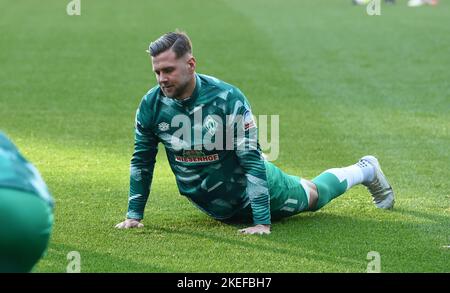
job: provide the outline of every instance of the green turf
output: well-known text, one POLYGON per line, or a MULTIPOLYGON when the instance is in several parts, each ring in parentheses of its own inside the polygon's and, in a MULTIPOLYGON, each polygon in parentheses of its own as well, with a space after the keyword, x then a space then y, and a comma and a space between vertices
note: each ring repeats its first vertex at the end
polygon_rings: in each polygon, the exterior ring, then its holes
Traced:
POLYGON ((450 4, 443 0, 438 7, 407 8, 404 0, 393 6, 382 5, 381 16, 367 17, 364 7, 351 6, 349 1, 320 0, 284 1, 253 0, 193 1, 99 1, 82 0, 81 16, 66 16, 67 0, 42 1, 0 0, 0 126, 40 170, 56 200, 55 225, 48 253, 36 268, 35 272, 64 272, 68 263, 66 256, 71 251, 80 251, 82 272, 366 272, 368 251, 380 252, 382 272, 450 272, 450 241, 450 189, 449 185, 450 105, 450 4), (212 75, 239 86, 251 101, 255 114, 280 115, 280 154, 276 164, 289 173, 311 178, 328 168, 351 164, 364 154, 377 154, 396 192, 397 200, 395 211, 376 210, 365 188, 356 187, 318 212, 302 214, 274 224, 272 234, 264 237, 238 235, 237 228, 216 222, 200 212, 178 193, 162 148, 160 152, 143 229, 124 231, 112 227, 124 218, 127 202, 129 163, 132 151, 134 113, 142 96, 155 82, 145 50, 149 42, 165 32, 177 28, 185 29, 192 38, 199 72, 212 75))

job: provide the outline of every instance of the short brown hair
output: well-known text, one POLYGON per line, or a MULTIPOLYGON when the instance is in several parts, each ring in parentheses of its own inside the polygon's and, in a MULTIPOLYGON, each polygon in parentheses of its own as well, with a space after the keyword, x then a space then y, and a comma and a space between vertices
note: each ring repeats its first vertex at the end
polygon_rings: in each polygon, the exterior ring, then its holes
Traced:
POLYGON ((148 51, 152 57, 155 57, 161 53, 167 51, 165 50, 171 49, 175 52, 177 59, 183 56, 187 53, 192 53, 192 45, 190 40, 186 33, 177 30, 176 32, 169 32, 163 35, 156 40, 150 43, 148 51))

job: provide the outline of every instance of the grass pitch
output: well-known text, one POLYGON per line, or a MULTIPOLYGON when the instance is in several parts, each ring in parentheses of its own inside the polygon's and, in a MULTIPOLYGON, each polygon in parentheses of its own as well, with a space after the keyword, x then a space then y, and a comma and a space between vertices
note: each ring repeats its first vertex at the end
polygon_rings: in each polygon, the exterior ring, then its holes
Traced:
POLYGON ((450 27, 450 4, 443 0, 437 7, 407 8, 404 0, 391 7, 382 2, 381 16, 367 16, 364 7, 351 6, 350 1, 270 1, 266 0, 192 1, 93 1, 81 0, 81 16, 67 16, 66 1, 8 1, 0 0, 0 128, 7 133, 41 172, 56 200, 54 229, 47 255, 36 267, 35 272, 64 272, 68 263, 66 256, 71 251, 81 252, 81 272, 366 272, 369 251, 380 252, 382 272, 450 272, 450 264, 450 224, 449 151, 450 139, 450 27), (175 28, 183 29, 192 37, 199 72, 215 76, 240 87, 250 100, 255 114, 280 115, 280 156, 274 163, 288 173, 310 178, 329 168, 349 165, 365 154, 376 154, 397 195, 395 210, 376 210, 367 191, 361 187, 354 188, 316 213, 306 213, 274 223, 272 234, 264 237, 238 235, 237 228, 209 219, 179 195, 162 147, 158 156, 150 199, 147 205, 143 229, 123 231, 112 228, 126 216, 129 164, 132 152, 134 114, 141 98, 155 83, 146 49, 150 41, 175 28))

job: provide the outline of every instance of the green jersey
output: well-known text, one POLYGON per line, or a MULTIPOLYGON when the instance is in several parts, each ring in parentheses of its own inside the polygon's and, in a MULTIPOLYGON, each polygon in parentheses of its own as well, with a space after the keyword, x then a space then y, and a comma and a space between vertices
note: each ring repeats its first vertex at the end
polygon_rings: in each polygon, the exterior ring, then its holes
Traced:
POLYGON ((31 193, 41 198, 51 206, 53 207, 53 200, 44 182, 36 168, 25 159, 19 152, 12 142, 4 135, 0 132, 0 188, 10 188, 31 193))
POLYGON ((145 205, 148 199, 159 142, 164 145, 169 163, 174 174, 180 194, 186 197, 196 206, 204 212, 217 219, 222 220, 230 218, 238 212, 250 205, 253 212, 253 220, 255 224, 270 224, 270 202, 266 174, 266 169, 256 135, 256 125, 253 120, 250 106, 246 98, 238 88, 210 76, 196 74, 196 85, 192 96, 184 100, 173 99, 165 96, 159 86, 154 87, 143 97, 136 114, 134 153, 131 160, 129 204, 127 218, 142 219, 145 205))

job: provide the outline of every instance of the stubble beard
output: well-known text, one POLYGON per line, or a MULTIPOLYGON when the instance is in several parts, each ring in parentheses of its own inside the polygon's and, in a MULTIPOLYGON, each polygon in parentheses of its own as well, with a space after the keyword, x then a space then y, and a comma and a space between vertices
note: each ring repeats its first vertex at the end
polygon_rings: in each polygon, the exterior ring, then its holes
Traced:
POLYGON ((187 88, 188 88, 190 82, 190 78, 188 78, 185 82, 181 84, 177 87, 175 87, 173 94, 169 97, 171 98, 179 100, 182 100, 187 98, 189 97, 182 97, 185 93, 187 88))

